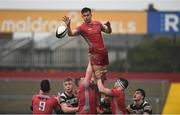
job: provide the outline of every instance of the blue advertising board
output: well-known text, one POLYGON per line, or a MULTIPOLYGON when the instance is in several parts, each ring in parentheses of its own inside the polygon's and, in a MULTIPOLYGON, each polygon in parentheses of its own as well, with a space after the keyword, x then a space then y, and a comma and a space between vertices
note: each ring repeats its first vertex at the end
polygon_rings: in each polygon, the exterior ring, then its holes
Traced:
POLYGON ((180 34, 180 12, 148 12, 147 25, 148 33, 155 34, 180 34))

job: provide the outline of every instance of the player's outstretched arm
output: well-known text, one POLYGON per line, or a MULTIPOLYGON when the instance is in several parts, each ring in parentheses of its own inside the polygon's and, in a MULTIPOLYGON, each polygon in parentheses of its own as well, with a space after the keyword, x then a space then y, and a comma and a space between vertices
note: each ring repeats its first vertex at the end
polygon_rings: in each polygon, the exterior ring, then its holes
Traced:
POLYGON ((108 21, 104 24, 102 24, 102 31, 106 33, 112 33, 112 30, 111 25, 109 21, 108 21))
POLYGON ((76 29, 72 31, 71 26, 71 19, 69 17, 65 16, 64 15, 63 20, 65 23, 67 27, 69 37, 70 36, 75 36, 79 35, 78 32, 78 30, 76 29))
POLYGON ((100 92, 105 94, 106 95, 107 95, 111 96, 112 92, 111 94, 111 89, 104 87, 103 82, 102 84, 101 76, 102 78, 105 74, 105 72, 103 71, 95 71, 97 72, 96 75, 97 82, 98 88, 100 92))
POLYGON ((112 96, 111 95, 111 89, 104 87, 103 83, 102 82, 101 78, 98 78, 97 80, 98 88, 100 92, 105 94, 106 95, 112 96))

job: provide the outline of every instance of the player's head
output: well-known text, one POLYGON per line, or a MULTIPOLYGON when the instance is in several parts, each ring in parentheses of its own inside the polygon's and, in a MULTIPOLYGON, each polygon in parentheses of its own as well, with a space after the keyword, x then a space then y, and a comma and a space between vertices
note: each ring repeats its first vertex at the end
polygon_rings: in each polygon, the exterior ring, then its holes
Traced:
POLYGON ((71 78, 66 78, 63 83, 64 88, 65 92, 70 93, 73 91, 73 82, 71 78))
POLYGON ((81 14, 88 12, 90 12, 91 14, 91 9, 87 7, 85 7, 81 10, 81 14))
POLYGON ((122 78, 118 78, 116 82, 115 83, 114 87, 120 87, 122 89, 126 89, 127 88, 129 83, 126 79, 122 78))
POLYGON ((135 101, 144 100, 145 96, 146 96, 146 94, 144 90, 139 88, 140 89, 136 89, 133 96, 133 100, 135 101))
POLYGON ((49 80, 45 79, 41 81, 40 85, 40 89, 44 92, 49 92, 50 88, 50 84, 49 80))
POLYGON ((92 16, 91 11, 91 9, 87 7, 84 7, 81 11, 82 17, 85 23, 90 23, 91 21, 92 16))

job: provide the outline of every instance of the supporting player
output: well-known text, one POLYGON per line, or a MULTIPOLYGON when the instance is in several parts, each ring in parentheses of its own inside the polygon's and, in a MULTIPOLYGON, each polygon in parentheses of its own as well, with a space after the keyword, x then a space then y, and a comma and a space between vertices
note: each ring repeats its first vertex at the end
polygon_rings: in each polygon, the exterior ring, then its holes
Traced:
POLYGON ((91 62, 89 62, 86 72, 86 73, 85 77, 78 78, 75 80, 76 84, 78 87, 77 96, 78 94, 79 104, 79 110, 78 114, 95 114, 97 113, 96 109, 97 105, 97 99, 96 101, 97 94, 94 90, 93 86, 92 88, 91 85, 91 81, 90 83, 92 76, 93 72, 92 67, 90 63, 91 62))
POLYGON ((101 72, 98 72, 96 78, 97 76, 97 81, 98 87, 100 92, 105 93, 103 94, 107 95, 111 97, 111 108, 112 114, 126 114, 125 98, 124 90, 126 89, 128 85, 128 81, 126 79, 122 78, 118 78, 114 85, 114 88, 110 89, 105 87, 104 86, 103 84, 100 76, 102 76, 105 74, 101 72))

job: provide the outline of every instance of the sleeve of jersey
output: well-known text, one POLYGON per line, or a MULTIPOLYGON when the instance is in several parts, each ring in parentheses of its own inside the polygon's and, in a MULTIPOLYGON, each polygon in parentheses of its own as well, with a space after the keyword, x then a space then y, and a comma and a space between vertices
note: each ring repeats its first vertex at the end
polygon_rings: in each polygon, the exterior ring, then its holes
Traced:
POLYGON ((58 102, 53 96, 52 98, 53 98, 54 107, 55 109, 58 105, 58 102))
POLYGON ((62 95, 60 97, 60 104, 66 102, 66 98, 62 95))
POLYGON ((33 104, 35 97, 35 95, 33 95, 32 98, 32 104, 33 104))
POLYGON ((33 111, 33 106, 34 94, 32 97, 31 107, 30 105, 30 110, 33 111))
POLYGON ((102 31, 103 26, 101 22, 98 22, 101 28, 102 31))
POLYGON ((79 27, 77 27, 78 34, 82 35, 82 30, 80 25, 79 27))
POLYGON ((132 114, 133 112, 133 104, 130 104, 128 105, 126 111, 127 109, 127 114, 132 114), (129 109, 130 109, 130 110, 129 111, 129 109))
POLYGON ((120 95, 122 95, 122 91, 121 90, 113 89, 110 91, 112 92, 112 96, 116 97, 120 95))
POLYGON ((152 108, 150 104, 148 104, 144 106, 144 112, 151 114, 152 112, 152 108))

